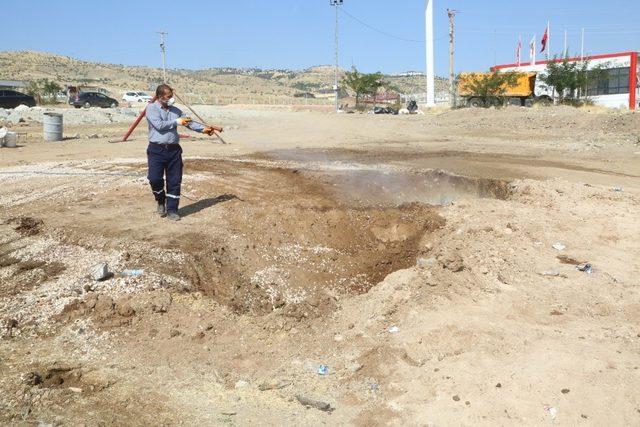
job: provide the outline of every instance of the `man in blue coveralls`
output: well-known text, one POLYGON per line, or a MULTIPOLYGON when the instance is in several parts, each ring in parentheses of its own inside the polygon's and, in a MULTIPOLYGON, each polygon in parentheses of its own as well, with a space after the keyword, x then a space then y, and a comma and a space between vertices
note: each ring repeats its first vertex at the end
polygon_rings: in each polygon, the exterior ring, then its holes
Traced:
POLYGON ((205 126, 201 124, 192 122, 190 118, 184 117, 182 111, 174 106, 173 89, 164 83, 156 88, 156 101, 147 106, 146 111, 149 133, 148 132, 149 144, 147 149, 148 165, 148 179, 157 204, 157 213, 174 221, 180 221, 178 211, 183 164, 182 159, 182 149, 179 142, 178 126, 185 126, 194 131, 207 134, 211 136, 216 132, 222 132, 222 128, 215 126, 205 126), (164 179, 166 173, 166 192, 164 179))

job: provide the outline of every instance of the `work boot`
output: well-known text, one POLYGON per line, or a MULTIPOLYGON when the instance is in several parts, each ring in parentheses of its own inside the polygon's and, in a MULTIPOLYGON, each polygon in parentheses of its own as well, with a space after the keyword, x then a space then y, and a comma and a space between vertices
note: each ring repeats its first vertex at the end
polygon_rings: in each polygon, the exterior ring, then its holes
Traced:
POLYGON ((164 202, 162 203, 158 203, 157 206, 157 213, 162 217, 166 216, 166 208, 164 202))
POLYGON ((170 220, 175 221, 180 221, 181 217, 180 216, 177 212, 170 212, 167 214, 167 218, 170 220))

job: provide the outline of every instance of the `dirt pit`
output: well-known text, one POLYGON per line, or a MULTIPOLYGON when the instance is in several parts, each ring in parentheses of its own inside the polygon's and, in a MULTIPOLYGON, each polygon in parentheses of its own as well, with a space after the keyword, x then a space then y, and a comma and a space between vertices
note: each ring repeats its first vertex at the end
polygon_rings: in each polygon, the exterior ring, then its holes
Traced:
POLYGON ((453 176, 441 171, 418 173, 349 168, 345 170, 307 170, 262 166, 251 163, 194 160, 186 162, 186 169, 199 174, 202 181, 190 190, 202 194, 210 186, 224 194, 183 206, 181 213, 187 217, 193 214, 204 215, 203 209, 214 206, 227 222, 226 233, 204 227, 198 236, 176 240, 177 246, 189 256, 182 272, 194 286, 239 313, 262 315, 275 311, 298 320, 321 315, 332 309, 341 296, 365 293, 391 272, 414 265, 417 258, 425 254, 424 246, 432 232, 443 226, 445 221, 438 213, 437 205, 450 202, 462 196, 507 198, 509 190, 506 182, 453 176))

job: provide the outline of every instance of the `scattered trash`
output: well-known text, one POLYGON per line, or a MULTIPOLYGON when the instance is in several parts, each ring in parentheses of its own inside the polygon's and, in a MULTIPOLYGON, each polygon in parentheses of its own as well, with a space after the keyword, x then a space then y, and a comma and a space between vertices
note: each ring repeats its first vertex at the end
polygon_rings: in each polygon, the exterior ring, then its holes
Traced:
POLYGON ((105 280, 111 276, 110 272, 109 272, 107 263, 100 263, 93 266, 90 271, 91 278, 95 281, 101 281, 105 280))
POLYGON ((580 271, 584 272, 588 274, 592 274, 593 272, 593 268, 591 264, 589 263, 584 263, 576 266, 576 269, 580 271))
POLYGON ((397 333, 399 332, 399 328, 396 326, 392 326, 388 328, 388 332, 391 333, 397 333))
POLYGON ((556 277, 560 276, 560 272, 556 270, 549 270, 551 271, 546 271, 540 272, 537 274, 544 276, 552 277, 556 277))
POLYGON ((570 389, 565 388, 561 390, 561 393, 564 394, 568 394, 570 391, 570 389))
POLYGON ((248 382, 243 380, 240 380, 235 383, 235 389, 238 389, 247 387, 249 384, 248 382))
POLYGON ((397 115, 398 111, 392 108, 388 107, 380 107, 376 106, 373 110, 373 114, 388 114, 397 115))
POLYGON ((347 369, 351 372, 355 373, 362 369, 363 365, 359 363, 355 362, 350 365, 349 365, 347 369))
POLYGON ((120 274, 120 276, 127 277, 134 277, 142 275, 144 273, 144 269, 124 269, 120 274))
POLYGON ((568 255, 561 254, 556 256, 556 257, 561 263, 565 264, 576 265, 581 264, 586 262, 583 261, 579 261, 579 260, 568 255))
POLYGON ((621 192, 623 191, 622 187, 617 186, 613 186, 615 187, 612 187, 612 191, 617 192, 621 192))
POLYGON ((418 267, 425 268, 432 267, 436 265, 437 261, 435 257, 425 258, 420 258, 419 257, 416 263, 418 267))
POLYGON ((553 244, 552 247, 557 250, 560 251, 564 250, 566 247, 565 245, 559 242, 557 242, 553 244))
POLYGON ((378 384, 374 382, 373 382, 369 384, 369 387, 371 391, 375 391, 379 389, 379 384, 378 384))
POLYGON ((70 387, 68 388, 71 392, 76 393, 82 393, 82 388, 74 387, 70 387))
POLYGON ((553 407, 545 406, 545 412, 546 410, 549 414, 552 420, 555 420, 557 415, 557 408, 553 407))
POLYGON ((314 408, 323 411, 327 412, 331 412, 334 410, 329 403, 309 398, 299 394, 295 396, 299 403, 306 407, 310 408, 314 408))
POLYGON ((227 416, 233 416, 237 414, 237 412, 235 411, 225 411, 221 412, 222 415, 227 416))
POLYGON ((288 380, 281 380, 277 382, 262 383, 257 388, 261 391, 273 390, 278 389, 282 389, 292 384, 292 381, 288 380))
POLYGON ((320 375, 327 375, 329 372, 329 367, 326 365, 320 365, 317 370, 317 373, 320 375))

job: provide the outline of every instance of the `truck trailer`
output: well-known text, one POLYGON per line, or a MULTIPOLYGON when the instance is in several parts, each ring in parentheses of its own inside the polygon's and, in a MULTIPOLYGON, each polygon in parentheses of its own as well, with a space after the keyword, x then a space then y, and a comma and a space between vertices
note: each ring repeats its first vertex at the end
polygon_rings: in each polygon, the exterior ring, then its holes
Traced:
POLYGON ((458 79, 458 95, 461 105, 476 108, 481 107, 511 105, 527 106, 535 103, 539 103, 545 105, 549 105, 553 102, 552 95, 548 87, 543 82, 539 81, 538 73, 532 72, 525 72, 521 73, 517 73, 516 82, 513 86, 504 86, 500 94, 484 97, 473 91, 472 87, 473 83, 479 80, 491 77, 493 73, 461 73, 458 79))

